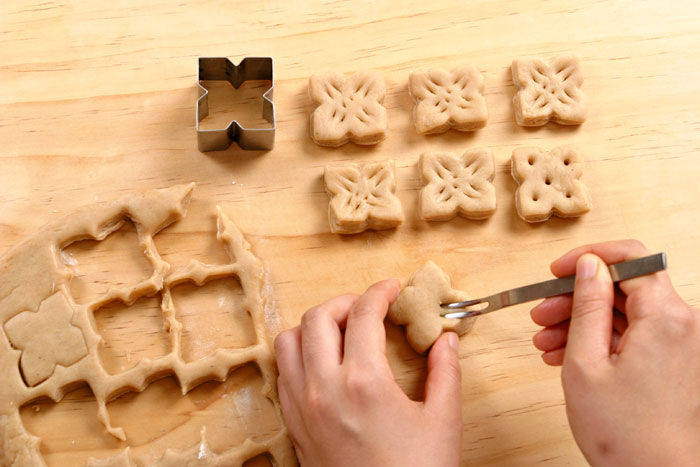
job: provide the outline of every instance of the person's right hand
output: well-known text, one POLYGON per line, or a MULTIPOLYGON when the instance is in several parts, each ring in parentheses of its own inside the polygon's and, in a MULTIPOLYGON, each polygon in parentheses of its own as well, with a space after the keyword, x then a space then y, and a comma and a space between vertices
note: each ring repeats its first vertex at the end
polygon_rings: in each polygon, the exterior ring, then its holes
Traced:
POLYGON ((534 345, 544 352, 543 360, 550 365, 563 365, 562 378, 568 418, 574 436, 585 457, 593 465, 635 466, 700 465, 700 322, 697 312, 689 307, 676 293, 665 271, 620 282, 619 290, 615 290, 606 265, 646 256, 651 253, 638 241, 620 241, 580 247, 569 252, 552 264, 551 270, 558 278, 577 273, 574 295, 549 298, 533 309, 531 315, 536 324, 546 327, 533 337, 534 345))

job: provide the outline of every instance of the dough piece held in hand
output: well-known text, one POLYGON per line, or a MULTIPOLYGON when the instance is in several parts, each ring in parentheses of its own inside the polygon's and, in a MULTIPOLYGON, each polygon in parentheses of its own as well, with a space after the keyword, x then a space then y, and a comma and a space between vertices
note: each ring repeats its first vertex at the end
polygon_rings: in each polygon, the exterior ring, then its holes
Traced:
POLYGON ((425 353, 444 331, 452 331, 460 335, 467 333, 472 327, 476 318, 456 319, 448 319, 441 316, 442 309, 441 304, 462 301, 470 299, 469 295, 464 292, 452 289, 449 276, 430 260, 412 275, 406 287, 402 289, 397 299, 390 308, 388 314, 389 320, 395 324, 406 327, 407 340, 413 349, 419 353, 425 353))
POLYGON ((469 219, 483 219, 492 215, 496 209, 496 191, 492 183, 495 173, 495 168, 493 154, 485 150, 476 149, 467 151, 459 157, 447 152, 429 152, 421 155, 420 164, 423 177, 427 184, 421 191, 420 198, 420 206, 421 214, 426 220, 435 221, 441 221, 450 220, 458 214, 469 219))
POLYGON ((362 71, 347 77, 338 73, 327 73, 314 75, 310 78, 309 91, 310 97, 315 108, 310 117, 311 138, 319 145, 335 147, 340 146, 350 141, 362 145, 376 144, 385 138, 387 129, 387 113, 383 103, 386 93, 385 80, 375 71, 362 71))
POLYGON ((484 79, 480 72, 473 66, 463 66, 450 72, 440 69, 434 69, 412 72, 409 77, 409 92, 415 102, 413 115, 416 129, 420 134, 432 134, 446 132, 450 127, 460 131, 471 131, 485 127, 488 117, 488 113, 485 100, 482 94, 484 89, 484 79))
POLYGON ((324 175, 326 190, 331 198, 329 205, 329 223, 333 233, 349 234, 358 233, 368 229, 379 230, 392 228, 401 224, 405 218, 400 201, 396 195, 395 169, 393 161, 384 161, 365 164, 360 166, 354 165, 326 167, 324 175))
POLYGON ((553 214, 562 217, 576 217, 588 212, 592 206, 587 187, 580 180, 583 168, 583 158, 575 146, 560 146, 548 153, 538 148, 530 147, 514 149, 512 157, 511 174, 519 185, 515 198, 516 208, 521 218, 528 222, 538 222, 547 220, 553 214))
POLYGON ((512 65, 513 82, 518 89, 513 99, 514 110, 517 123, 522 126, 542 126, 551 120, 564 125, 577 125, 583 123, 586 117, 586 110, 583 93, 581 87, 583 80, 579 58, 573 54, 555 57, 549 64, 538 57, 515 59, 512 65))

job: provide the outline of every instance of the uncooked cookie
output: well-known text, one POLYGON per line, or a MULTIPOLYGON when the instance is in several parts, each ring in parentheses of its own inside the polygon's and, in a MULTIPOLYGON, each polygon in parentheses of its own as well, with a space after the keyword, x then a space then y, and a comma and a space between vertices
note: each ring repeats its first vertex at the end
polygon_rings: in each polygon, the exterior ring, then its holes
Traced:
POLYGON ((581 87, 583 79, 579 57, 573 55, 563 55, 554 58, 549 64, 538 57, 515 59, 512 65, 513 82, 518 89, 513 99, 515 117, 518 124, 524 126, 541 126, 551 120, 564 125, 577 125, 583 123, 586 117, 586 108, 581 87))
POLYGON ((547 220, 553 214, 562 217, 577 217, 589 211, 592 203, 586 186, 579 180, 583 170, 583 159, 577 147, 569 145, 555 148, 549 153, 534 147, 517 148, 513 152, 511 169, 512 175, 519 185, 516 191, 515 200, 517 211, 521 218, 528 222, 538 222, 547 220))
POLYGON ((463 66, 450 72, 442 69, 434 69, 412 72, 409 77, 409 92, 415 102, 413 114, 414 122, 417 131, 422 134, 432 134, 446 132, 450 127, 460 131, 471 131, 485 127, 488 117, 488 113, 485 100, 482 94, 484 89, 484 79, 480 72, 473 66, 463 66))
POLYGON ((338 147, 350 141, 362 145, 376 144, 385 138, 388 126, 386 109, 383 104, 386 93, 386 86, 384 80, 376 71, 362 71, 347 77, 338 73, 327 73, 314 75, 310 78, 309 89, 310 98, 315 108, 310 117, 310 130, 313 141, 322 146, 338 147))
POLYGON ((449 276, 430 260, 412 275, 408 282, 407 286, 402 289, 397 299, 390 308, 388 314, 389 320, 395 324, 405 326, 407 339, 414 350, 419 353, 425 353, 442 334, 447 331, 454 331, 460 336, 470 331, 476 318, 456 319, 442 318, 441 313, 445 310, 439 305, 447 303, 464 301, 472 298, 466 293, 452 288, 449 276))
POLYGON ((329 166, 325 168, 324 176, 325 186, 330 198, 328 214, 331 232, 343 234, 352 234, 361 232, 368 229, 377 230, 393 228, 401 224, 405 218, 400 201, 396 195, 395 169, 393 161, 383 161, 361 165, 329 166))
MULTIPOLYGON (((127 391, 142 391, 154 380, 165 375, 174 375, 185 393, 200 383, 211 380, 224 381, 233 369, 250 362, 257 364, 263 379, 265 395, 271 400, 281 421, 281 412, 276 397, 276 368, 272 351, 272 337, 265 327, 262 262, 254 256, 242 234, 222 211, 218 210, 218 237, 229 254, 230 263, 221 265, 211 265, 192 260, 184 269, 172 271, 156 250, 153 238, 160 230, 184 216, 195 184, 191 183, 127 196, 115 201, 102 203, 80 209, 65 219, 47 224, 0 259, 0 373, 3 378, 0 388, 0 465, 44 466, 38 439, 24 428, 19 412, 20 408, 30 401, 46 397, 58 402, 69 389, 81 384, 89 385, 97 404, 97 416, 109 433, 122 440, 127 439, 123 429, 111 425, 106 403, 127 391), (245 295, 244 306, 250 314, 257 339, 253 346, 237 349, 218 349, 213 354, 192 362, 185 361, 181 355, 182 324, 177 320, 170 290, 181 282, 192 281, 199 284, 220 277, 238 277, 245 295), (84 239, 102 240, 120 228, 128 219, 135 225, 139 243, 154 272, 150 277, 130 287, 112 288, 89 304, 77 304, 71 293, 70 284, 74 272, 61 261, 61 251, 72 243, 84 239), (161 357, 141 359, 136 366, 116 374, 109 374, 102 365, 98 347, 102 339, 95 326, 93 313, 106 303, 118 300, 126 304, 157 293, 162 294, 161 308, 170 339, 171 352, 161 357)), ((240 465, 263 446, 280 466, 296 463, 292 446, 284 429, 261 445, 248 440, 243 445, 219 454, 227 465, 240 465)), ((161 465, 221 465, 197 458, 197 453, 190 449, 178 453, 168 452, 161 461, 161 465)), ((121 465, 143 464, 129 449, 109 459, 93 460, 92 465, 121 465)))
POLYGON ((492 183, 495 173, 495 167, 493 154, 487 150, 476 149, 469 150, 459 157, 447 152, 431 152, 422 154, 419 162, 423 177, 427 184, 420 192, 420 209, 422 217, 427 220, 436 221, 450 220, 458 214, 469 219, 483 219, 492 215, 496 209, 496 191, 492 183))

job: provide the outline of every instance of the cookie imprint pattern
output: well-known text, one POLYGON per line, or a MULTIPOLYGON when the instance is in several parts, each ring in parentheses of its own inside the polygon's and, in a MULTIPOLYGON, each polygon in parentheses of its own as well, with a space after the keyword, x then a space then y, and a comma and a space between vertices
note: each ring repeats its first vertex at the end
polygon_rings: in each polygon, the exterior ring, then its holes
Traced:
POLYGON ((348 234, 358 233, 368 229, 378 230, 396 227, 404 221, 404 215, 400 201, 396 195, 395 168, 393 161, 385 161, 364 164, 360 166, 356 165, 325 167, 324 177, 326 189, 330 197, 329 209, 328 214, 331 232, 335 233, 348 234))
POLYGON ((492 181, 495 175, 495 167, 493 154, 485 150, 476 149, 467 151, 459 157, 447 152, 431 152, 422 154, 419 162, 423 177, 427 184, 421 191, 420 198, 420 211, 424 219, 434 221, 443 221, 453 219, 457 214, 469 219, 483 219, 492 215, 496 209, 496 192, 492 181))
POLYGON ((417 131, 422 134, 432 134, 446 132, 450 127, 460 131, 471 131, 485 127, 488 117, 488 113, 485 100, 482 94, 484 89, 484 80, 482 75, 475 67, 465 66, 449 72, 441 69, 434 69, 412 72, 409 77, 409 92, 415 102, 413 113, 414 123, 417 131))
POLYGON ((378 73, 371 71, 362 71, 347 77, 338 73, 327 73, 314 75, 310 78, 309 91, 310 97, 315 108, 310 117, 310 127, 312 140, 322 146, 338 147, 350 141, 362 145, 376 144, 385 138, 387 129, 387 113, 383 103, 386 93, 385 81, 378 73))
POLYGON ((581 87, 583 80, 579 58, 574 55, 563 55, 553 59, 550 64, 537 57, 513 60, 512 70, 513 81, 518 90, 513 98, 513 103, 516 121, 520 126, 541 126, 551 120, 564 125, 577 125, 583 123, 586 117, 586 108, 581 87))
POLYGON ((555 148, 549 153, 534 147, 518 148, 513 151, 511 169, 512 175, 518 184, 515 197, 516 208, 521 218, 528 222, 538 222, 547 220, 554 214, 560 217, 576 217, 588 212, 591 207, 591 200, 586 186, 579 180, 583 170, 583 159, 577 147, 568 145, 555 148))

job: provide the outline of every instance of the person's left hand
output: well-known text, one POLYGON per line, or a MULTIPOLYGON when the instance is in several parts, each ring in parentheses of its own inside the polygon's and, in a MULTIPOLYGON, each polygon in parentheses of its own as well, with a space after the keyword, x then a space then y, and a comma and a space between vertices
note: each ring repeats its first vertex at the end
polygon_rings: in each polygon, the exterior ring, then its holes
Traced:
POLYGON ((394 279, 374 284, 362 296, 350 295, 340 296, 311 309, 304 314, 301 325, 280 334, 274 342, 280 375, 278 382, 279 396, 284 418, 301 464, 312 466, 458 466, 461 448, 461 372, 458 356, 458 339, 455 333, 444 333, 432 347, 428 359, 428 374, 423 402, 410 401, 395 382, 385 353, 386 336, 383 322, 389 306, 397 297, 400 285, 394 279))

